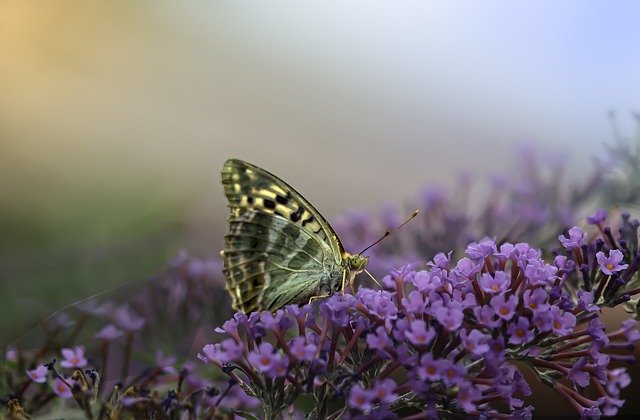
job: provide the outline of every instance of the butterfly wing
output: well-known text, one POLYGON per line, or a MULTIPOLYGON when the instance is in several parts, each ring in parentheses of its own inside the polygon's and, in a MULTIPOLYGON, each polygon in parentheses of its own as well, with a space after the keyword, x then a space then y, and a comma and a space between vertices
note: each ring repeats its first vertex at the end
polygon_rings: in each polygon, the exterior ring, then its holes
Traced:
POLYGON ((274 310, 290 303, 306 303, 310 297, 333 292, 340 287, 343 273, 342 260, 346 254, 337 236, 329 224, 309 202, 281 179, 262 169, 243 161, 231 159, 225 163, 222 173, 222 181, 230 207, 229 232, 226 236, 223 254, 227 289, 232 297, 234 309, 246 312, 265 309, 274 310))

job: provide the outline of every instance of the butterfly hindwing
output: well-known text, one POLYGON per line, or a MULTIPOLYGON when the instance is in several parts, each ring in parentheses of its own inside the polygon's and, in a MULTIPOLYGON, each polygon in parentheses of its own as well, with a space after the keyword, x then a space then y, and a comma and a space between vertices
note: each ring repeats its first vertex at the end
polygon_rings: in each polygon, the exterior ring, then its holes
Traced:
POLYGON ((225 238, 224 256, 224 270, 227 281, 227 289, 232 296, 234 308, 246 312, 265 309, 273 310, 290 303, 306 303, 311 296, 333 292, 340 286, 344 269, 342 265, 344 250, 332 228, 313 206, 285 182, 266 171, 240 160, 227 160, 222 171, 222 180, 229 203, 230 213, 228 234, 225 238))

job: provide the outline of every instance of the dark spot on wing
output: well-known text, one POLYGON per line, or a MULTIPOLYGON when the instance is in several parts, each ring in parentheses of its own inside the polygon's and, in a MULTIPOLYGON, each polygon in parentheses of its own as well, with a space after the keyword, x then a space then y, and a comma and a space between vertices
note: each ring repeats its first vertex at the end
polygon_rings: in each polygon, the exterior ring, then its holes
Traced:
POLYGON ((247 196, 247 203, 249 204, 253 204, 254 200, 255 199, 251 196, 247 196))
POLYGON ((276 205, 274 201, 267 199, 263 199, 263 203, 265 208, 273 210, 273 208, 274 210, 276 205))
POLYGON ((299 228, 294 225, 290 224, 286 224, 282 230, 284 234, 290 238, 295 241, 299 236, 301 231, 299 228))
POLYGON ((312 223, 314 221, 314 217, 312 216, 310 216, 310 217, 302 221, 302 226, 304 226, 308 223, 312 223))
POLYGON ((304 212, 304 208, 302 207, 297 207, 299 208, 295 212, 291 214, 290 218, 294 223, 299 221, 301 217, 304 212))
POLYGON ((276 202, 279 204, 286 205, 288 202, 289 201, 288 198, 280 196, 281 195, 276 195, 276 202))

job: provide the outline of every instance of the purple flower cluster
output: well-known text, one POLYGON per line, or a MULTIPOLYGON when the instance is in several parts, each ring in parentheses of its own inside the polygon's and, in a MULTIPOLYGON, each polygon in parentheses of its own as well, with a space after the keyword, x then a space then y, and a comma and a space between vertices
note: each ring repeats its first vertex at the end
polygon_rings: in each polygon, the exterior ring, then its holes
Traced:
POLYGON ((555 263, 560 269, 566 287, 574 296, 578 295, 578 306, 587 298, 601 306, 613 307, 623 303, 635 313, 638 309, 638 295, 640 290, 636 281, 640 256, 638 242, 640 222, 636 219, 631 220, 629 213, 622 213, 618 228, 619 235, 615 237, 611 228, 603 225, 608 215, 606 210, 599 209, 595 214, 587 219, 588 223, 598 229, 599 234, 591 239, 586 228, 572 227, 566 234, 558 237, 567 255, 562 255, 561 250, 555 250, 556 259, 555 263))
MULTIPOLYGON (((408 262, 432 258, 443 250, 461 251, 469 243, 483 237, 513 238, 543 249, 556 246, 557 234, 580 219, 586 204, 601 199, 608 178, 603 176, 605 169, 601 166, 594 167, 593 171, 587 172, 577 181, 567 178, 564 173, 565 162, 556 155, 539 153, 529 146, 523 144, 514 156, 513 169, 507 176, 502 174, 492 176, 485 184, 467 176, 460 177, 455 188, 450 191, 438 186, 431 186, 424 189, 418 199, 403 206, 404 209, 420 209, 420 213, 408 228, 388 238, 369 251, 370 258, 368 269, 375 275, 382 276, 387 273, 389 267, 397 267, 408 262), (482 196, 474 196, 475 191, 482 191, 482 196)), ((397 227, 408 214, 406 210, 398 215, 397 207, 390 204, 385 206, 376 214, 371 210, 353 211, 332 223, 335 229, 345 241, 345 248, 354 252, 361 250, 380 237, 381 232, 397 227)), ((605 205, 619 204, 615 201, 605 205)))
POLYGON ((631 381, 624 368, 610 368, 611 361, 632 361, 632 344, 640 338, 633 320, 625 321, 620 329, 608 332, 598 316, 601 303, 610 305, 618 294, 601 285, 613 277, 628 280, 637 274, 639 257, 610 246, 594 246, 594 258, 585 262, 595 268, 593 288, 575 288, 573 283, 586 259, 584 237, 579 228, 573 228, 568 238, 560 238, 570 255, 557 255, 552 263, 545 262, 540 251, 524 243, 497 243, 488 238, 468 245, 465 257, 453 262, 450 255, 438 253, 425 270, 413 271, 408 265, 383 278, 386 291, 360 287, 357 293, 336 294, 315 306, 289 306, 274 313, 237 314, 216 331, 226 336, 220 343, 205 345, 200 359, 217 364, 251 395, 259 399, 268 419, 294 404, 299 395, 312 395, 311 417, 372 415, 387 418, 421 411, 427 415, 450 412, 497 417, 530 416, 533 409, 522 400, 532 392, 522 370, 526 365, 541 382, 558 392, 580 415, 615 414, 622 404, 619 391, 631 381), (328 412, 329 402, 342 401, 337 411, 328 412))
MULTIPOLYGON (((83 301, 41 323, 41 329, 35 329, 21 341, 6 349, 5 380, 0 386, 0 402, 10 401, 13 415, 22 410, 30 414, 45 414, 55 406, 74 407, 84 411, 88 418, 101 411, 104 415, 140 417, 135 413, 158 413, 178 416, 190 410, 204 416, 215 416, 221 407, 244 409, 254 406, 258 401, 249 397, 238 387, 204 377, 186 363, 179 364, 177 357, 164 357, 158 345, 174 354, 185 355, 199 332, 192 327, 197 319, 224 319, 232 314, 220 265, 211 260, 202 260, 180 253, 160 275, 108 294, 109 300, 98 302, 94 299, 83 301), (5 389, 2 384, 11 384, 11 388, 5 389), (32 343, 43 343, 39 348, 32 343), (63 405, 58 399, 66 400, 63 405)), ((72 417, 83 415, 76 412, 72 417)))

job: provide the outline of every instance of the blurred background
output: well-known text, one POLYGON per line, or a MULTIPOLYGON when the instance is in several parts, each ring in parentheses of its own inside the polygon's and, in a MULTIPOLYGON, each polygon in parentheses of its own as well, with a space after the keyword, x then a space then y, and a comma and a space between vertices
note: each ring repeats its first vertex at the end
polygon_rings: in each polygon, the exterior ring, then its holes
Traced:
MULTIPOLYGON (((554 1, 518 2, 281 2, 51 2, 3 1, 0 5, 0 234, 1 334, 17 337, 32 325, 32 321, 74 301, 158 271, 180 248, 200 257, 217 256, 226 227, 226 204, 218 176, 225 159, 238 157, 272 171, 304 193, 330 221, 347 209, 375 207, 386 201, 405 202, 426 184, 452 186, 461 170, 478 179, 504 170, 514 156, 514 143, 525 142, 554 157, 560 156, 577 176, 613 137, 607 113, 640 110, 640 5, 636 2, 554 1)), ((621 129, 632 132, 633 118, 620 118, 621 129)))

